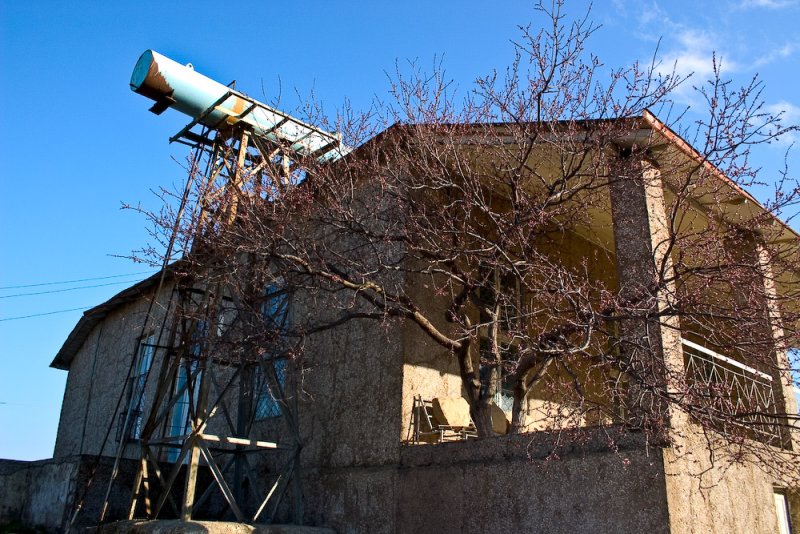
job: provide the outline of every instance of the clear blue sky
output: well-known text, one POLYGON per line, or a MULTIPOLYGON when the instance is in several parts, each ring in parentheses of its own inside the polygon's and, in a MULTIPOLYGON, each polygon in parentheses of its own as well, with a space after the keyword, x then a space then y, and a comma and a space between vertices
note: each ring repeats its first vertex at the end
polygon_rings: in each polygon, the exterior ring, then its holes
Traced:
MULTIPOLYGON (((0 290, 0 458, 35 459, 52 456, 66 372, 47 367, 82 312, 77 311, 9 321, 1 319, 96 305, 134 281, 147 269, 121 257, 149 242, 145 220, 132 212, 120 210, 121 202, 157 207, 158 202, 149 190, 183 181, 183 171, 172 158, 183 161, 188 154, 183 146, 169 146, 166 140, 188 121, 174 110, 157 117, 147 112, 150 102, 127 89, 135 59, 149 47, 224 83, 236 78, 239 89, 269 101, 281 91, 287 112, 298 103, 294 93, 314 94, 332 110, 348 97, 356 108, 364 108, 374 95, 385 96, 388 86, 385 71, 393 71, 396 60, 418 59, 424 67, 441 55, 448 75, 465 90, 475 77, 510 63, 517 25, 540 22, 529 2, 444 1, 440 2, 239 2, 223 9, 218 2, 185 2, 179 8, 168 2, 61 2, 0 0, 0 288, 121 275, 127 276, 69 284, 0 290), (23 296, 10 295, 76 288, 69 291, 23 296)), ((729 75, 741 81, 759 72, 766 84, 764 96, 768 104, 787 111, 789 118, 800 123, 800 29, 800 4, 792 0, 630 1, 597 1, 592 18, 603 26, 588 46, 608 64, 619 65, 650 57, 659 38, 661 55, 668 64, 676 60, 682 72, 696 71, 698 83, 709 73, 712 50, 721 55, 729 75)), ((782 161, 784 144, 759 150, 758 161, 769 180, 782 161)), ((567 0, 567 11, 580 15, 588 3, 567 0)))

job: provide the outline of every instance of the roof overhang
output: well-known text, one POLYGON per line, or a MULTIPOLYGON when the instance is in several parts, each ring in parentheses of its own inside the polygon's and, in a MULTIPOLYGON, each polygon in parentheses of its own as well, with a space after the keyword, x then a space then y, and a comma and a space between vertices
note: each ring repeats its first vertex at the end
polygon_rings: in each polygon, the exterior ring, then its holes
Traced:
POLYGON ((58 369, 69 370, 72 360, 97 326, 110 314, 127 304, 134 302, 151 293, 161 284, 171 280, 176 272, 176 267, 179 262, 175 262, 165 269, 121 291, 105 302, 86 311, 71 332, 49 366, 58 369))

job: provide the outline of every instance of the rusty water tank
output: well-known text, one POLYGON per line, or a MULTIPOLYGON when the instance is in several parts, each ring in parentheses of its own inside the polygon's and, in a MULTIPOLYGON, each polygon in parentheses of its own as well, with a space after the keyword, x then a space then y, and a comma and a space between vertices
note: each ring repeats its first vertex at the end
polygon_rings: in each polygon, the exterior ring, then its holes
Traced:
POLYGON ((251 126, 255 134, 304 154, 312 154, 322 160, 338 159, 348 151, 341 145, 339 135, 325 132, 244 95, 195 71, 191 65, 183 65, 152 50, 146 50, 140 57, 135 66, 130 81, 130 86, 133 91, 155 101, 151 110, 158 114, 169 108, 176 109, 212 129, 219 129, 241 121, 251 126))

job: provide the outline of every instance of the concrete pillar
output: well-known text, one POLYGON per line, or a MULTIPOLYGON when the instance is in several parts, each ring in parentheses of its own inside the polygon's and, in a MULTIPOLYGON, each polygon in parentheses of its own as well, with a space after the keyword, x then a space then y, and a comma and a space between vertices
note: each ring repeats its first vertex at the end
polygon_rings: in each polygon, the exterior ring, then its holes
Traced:
MULTIPOLYGON (((756 242, 756 252, 764 286, 765 305, 770 328, 775 344, 774 356, 776 360, 776 372, 772 373, 775 384, 774 391, 779 410, 787 414, 798 414, 798 408, 793 389, 787 350, 792 348, 785 345, 785 338, 779 306, 780 298, 777 291, 771 253, 763 243, 756 242)), ((794 451, 800 451, 800 439, 798 439, 798 432, 787 433, 783 446, 788 446, 794 451)))
MULTIPOLYGON (((703 433, 683 410, 668 406, 654 397, 655 421, 669 424, 662 435, 669 437, 672 446, 662 449, 670 533, 710 532, 773 532, 777 530, 773 500, 773 478, 756 465, 725 456, 725 444, 714 441, 713 435, 703 433)), ((668 214, 661 177, 657 168, 643 162, 640 172, 613 178, 610 185, 618 280, 622 298, 628 300, 633 312, 640 310, 665 311, 675 297, 675 283, 662 283, 673 278, 668 214)), ((682 392, 685 379, 680 323, 677 317, 630 319, 620 325, 621 352, 634 364, 634 372, 642 371, 652 384, 674 392, 682 392)), ((774 279, 770 276, 764 276, 766 285, 774 279)), ((780 337, 780 331, 774 330, 776 337, 780 337)))
MULTIPOLYGON (((647 310, 661 312, 667 309, 675 297, 675 285, 672 281, 673 269, 669 254, 671 247, 669 226, 660 171, 649 162, 641 162, 637 171, 631 175, 610 178, 610 192, 615 243, 618 281, 622 298, 631 310, 647 310)), ((631 372, 640 375, 632 380, 628 398, 639 405, 632 408, 634 418, 645 417, 640 423, 659 426, 675 424, 675 414, 670 415, 667 404, 648 388, 675 389, 677 380, 682 380, 684 367, 679 322, 678 317, 660 317, 656 315, 623 321, 620 327, 620 352, 631 363, 631 372)))

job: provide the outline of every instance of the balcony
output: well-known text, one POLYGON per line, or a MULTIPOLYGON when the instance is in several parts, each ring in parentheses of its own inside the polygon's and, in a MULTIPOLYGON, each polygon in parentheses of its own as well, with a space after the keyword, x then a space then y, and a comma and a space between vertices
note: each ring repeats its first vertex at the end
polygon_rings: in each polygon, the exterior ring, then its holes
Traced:
POLYGON ((779 412, 776 403, 773 385, 773 377, 733 358, 718 353, 688 339, 682 339, 688 391, 693 405, 696 409, 694 415, 718 431, 743 435, 771 444, 780 444, 779 412))

